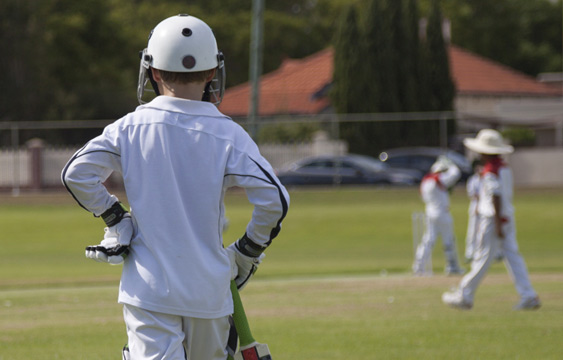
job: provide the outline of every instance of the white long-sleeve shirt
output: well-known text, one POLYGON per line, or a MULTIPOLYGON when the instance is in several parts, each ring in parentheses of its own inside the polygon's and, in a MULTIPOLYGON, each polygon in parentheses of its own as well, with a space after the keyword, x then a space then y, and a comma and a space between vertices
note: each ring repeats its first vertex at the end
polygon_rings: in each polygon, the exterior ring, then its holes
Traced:
POLYGON ((122 174, 135 228, 130 254, 124 264, 119 293, 119 302, 158 312, 202 318, 217 318, 232 313, 233 308, 229 285, 231 275, 229 258, 223 247, 222 235, 223 201, 226 189, 236 186, 244 188, 250 203, 255 207, 246 231, 249 238, 261 245, 267 246, 278 233, 289 204, 289 196, 275 175, 270 165, 260 154, 257 146, 243 129, 210 103, 160 96, 105 128, 102 134, 89 142, 72 157, 63 171, 62 178, 66 187, 81 206, 98 216, 117 200, 102 184, 114 170, 122 174))
POLYGON ((452 164, 445 172, 427 174, 421 181, 420 190, 422 198, 425 204, 425 212, 428 217, 438 217, 449 212, 450 199, 449 198, 448 188, 452 186, 459 180, 461 173, 458 167, 452 164))

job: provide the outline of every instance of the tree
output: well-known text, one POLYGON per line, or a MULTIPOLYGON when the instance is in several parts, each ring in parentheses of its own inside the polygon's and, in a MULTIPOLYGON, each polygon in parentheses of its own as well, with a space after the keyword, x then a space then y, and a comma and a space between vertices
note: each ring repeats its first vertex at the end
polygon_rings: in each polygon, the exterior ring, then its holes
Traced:
MULTIPOLYGON (((443 4, 444 16, 451 20, 453 43, 466 49, 533 76, 543 72, 553 72, 562 70, 562 64, 561 60, 562 46, 561 35, 563 31, 562 17, 563 7, 563 0, 497 0, 493 1, 483 0, 449 0, 443 4)), ((421 0, 422 4, 427 7, 430 0, 421 0)))
MULTIPOLYGON (((370 99, 366 96, 368 85, 365 80, 365 72, 369 70, 366 64, 364 40, 358 27, 359 21, 355 5, 348 5, 342 15, 335 38, 334 49, 334 60, 333 83, 331 94, 332 103, 337 113, 349 114, 366 112, 366 98, 370 99)), ((340 123, 340 135, 348 141, 351 152, 360 152, 369 146, 369 137, 365 134, 371 134, 373 130, 372 124, 358 124, 340 123)))
POLYGON ((47 21, 48 36, 47 41, 51 74, 56 80, 57 89, 54 101, 48 112, 49 119, 77 119, 86 118, 100 119, 116 117, 134 108, 136 100, 134 91, 129 91, 128 78, 137 74, 137 67, 128 68, 126 59, 134 58, 138 61, 138 49, 132 48, 130 42, 124 37, 119 23, 107 15, 111 12, 109 0, 83 0, 78 2, 71 0, 53 1, 52 12, 47 21))
POLYGON ((423 88, 424 80, 423 76, 424 72, 423 65, 420 42, 419 19, 419 13, 417 0, 406 0, 404 45, 402 49, 404 65, 404 72, 410 76, 404 76, 405 80, 404 86, 405 88, 405 95, 408 99, 405 103, 405 111, 419 111, 423 109, 422 105, 423 101, 423 95, 427 91, 423 88))
POLYGON ((337 33, 335 37, 334 52, 334 61, 333 82, 338 86, 333 86, 331 95, 333 108, 339 113, 359 113, 364 111, 364 92, 362 79, 364 75, 362 69, 365 63, 362 51, 362 39, 359 32, 358 25, 358 19, 356 7, 352 6, 348 6, 341 17, 337 33))
POLYGON ((455 87, 450 74, 450 66, 447 48, 443 35, 443 20, 440 7, 440 0, 433 0, 431 11, 428 18, 426 53, 426 59, 429 83, 431 94, 430 104, 431 104, 430 110, 438 111, 453 110, 453 101, 455 94, 455 87))
POLYGON ((364 77, 367 87, 366 98, 368 99, 365 112, 390 112, 399 111, 400 107, 395 66, 395 62, 397 57, 396 52, 394 30, 391 23, 391 15, 389 9, 388 3, 394 0, 370 0, 366 8, 366 17, 364 21, 365 26, 364 35, 366 44, 365 55, 365 59, 370 63, 364 77))
MULTIPOLYGON (((344 38, 350 36, 350 31, 340 31, 335 39, 335 51, 344 43, 348 46, 335 52, 335 67, 333 97, 333 103, 338 113, 378 113, 423 111, 428 110, 439 111, 452 109, 455 90, 450 77, 447 50, 442 34, 439 3, 435 1, 430 20, 427 39, 421 47, 418 26, 419 21, 417 2, 413 0, 407 2, 392 0, 370 0, 365 8, 362 27, 358 32, 360 39, 354 43, 355 50, 349 48, 352 43, 344 38), (351 83, 363 93, 359 96, 349 89, 351 83), (360 68, 362 72, 360 77, 352 77, 360 68), (362 53, 359 57, 354 56, 356 52, 362 53), (362 67, 362 58, 367 65, 362 67)), ((436 122, 391 121, 387 122, 366 122, 342 124, 341 133, 348 142, 350 151, 374 155, 384 148, 408 145, 437 145, 439 136, 436 122)), ((352 29, 353 17, 347 17, 345 29, 352 29)))
POLYGON ((28 120, 34 120, 38 114, 45 112, 51 101, 48 91, 52 78, 46 69, 45 62, 48 58, 42 32, 45 26, 43 20, 46 13, 45 4, 41 2, 25 2, 14 0, 8 0, 0 2, 0 12, 1 16, 0 27, 1 34, 0 45, 3 54, 0 58, 0 67, 2 71, 3 84, 0 88, 0 120, 5 121, 28 120))
MULTIPOLYGON (((432 5, 428 19, 428 23, 426 35, 426 63, 427 77, 429 88, 429 110, 434 111, 449 111, 453 110, 455 93, 455 86, 450 74, 450 63, 446 44, 443 35, 443 20, 440 5, 440 0, 432 0, 432 5)), ((430 138, 437 142, 439 138, 439 120, 427 123, 428 131, 426 133, 430 138)), ((450 134, 455 132, 455 122, 451 119, 447 122, 448 132, 450 134)))

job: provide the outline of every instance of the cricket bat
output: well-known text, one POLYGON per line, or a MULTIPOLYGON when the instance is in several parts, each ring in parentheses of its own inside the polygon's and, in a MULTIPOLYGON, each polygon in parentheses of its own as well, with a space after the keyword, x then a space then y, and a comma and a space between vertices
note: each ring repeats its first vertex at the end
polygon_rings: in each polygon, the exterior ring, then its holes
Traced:
POLYGON ((250 329, 243 305, 235 282, 231 281, 231 289, 234 305, 233 319, 239 338, 239 351, 235 353, 234 358, 229 355, 228 360, 272 360, 268 345, 259 343, 254 339, 250 329))

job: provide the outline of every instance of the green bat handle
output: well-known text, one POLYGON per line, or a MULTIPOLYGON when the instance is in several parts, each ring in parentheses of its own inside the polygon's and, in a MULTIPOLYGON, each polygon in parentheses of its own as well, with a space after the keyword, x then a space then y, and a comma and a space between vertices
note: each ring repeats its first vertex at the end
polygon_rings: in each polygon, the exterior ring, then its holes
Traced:
POLYGON ((243 347, 250 344, 256 342, 252 335, 241 299, 234 279, 231 283, 231 290, 233 299, 234 307, 233 319, 239 338, 240 346, 243 347))

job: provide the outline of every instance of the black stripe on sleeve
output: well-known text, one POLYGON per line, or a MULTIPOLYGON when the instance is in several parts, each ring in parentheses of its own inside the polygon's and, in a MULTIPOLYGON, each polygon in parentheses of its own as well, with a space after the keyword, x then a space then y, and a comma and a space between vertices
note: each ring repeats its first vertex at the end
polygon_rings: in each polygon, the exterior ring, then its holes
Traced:
POLYGON ((90 212, 90 210, 85 207, 79 200, 72 191, 65 180, 67 172, 71 164, 78 158, 85 155, 97 152, 104 152, 112 154, 117 156, 120 157, 120 155, 116 153, 105 150, 96 150, 84 153, 79 153, 87 146, 85 145, 82 149, 78 150, 75 155, 71 158, 65 166, 62 173, 61 179, 63 183, 64 186, 74 199, 81 207, 90 212))
POLYGON ((265 169, 254 159, 250 158, 259 168, 269 180, 277 188, 280 197, 280 201, 282 205, 282 215, 278 221, 276 227, 271 230, 269 241, 265 244, 270 246, 271 241, 278 235, 281 229, 281 224, 287 213, 288 209, 288 204, 287 200, 284 195, 280 184, 277 183, 272 175, 265 169))

